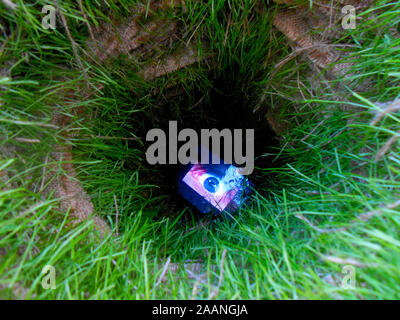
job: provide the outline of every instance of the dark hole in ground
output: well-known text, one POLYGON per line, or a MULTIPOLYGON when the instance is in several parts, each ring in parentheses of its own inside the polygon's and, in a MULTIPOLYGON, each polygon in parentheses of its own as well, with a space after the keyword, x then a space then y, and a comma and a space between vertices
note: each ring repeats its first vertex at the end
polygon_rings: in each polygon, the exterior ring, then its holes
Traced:
MULTIPOLYGON (((167 135, 167 142, 169 121, 176 120, 178 125, 178 132, 185 128, 191 128, 197 131, 200 140, 200 129, 243 129, 243 141, 245 129, 255 129, 254 151, 255 157, 254 171, 249 177, 256 189, 261 186, 264 191, 270 185, 269 181, 274 179, 273 173, 267 173, 262 169, 278 167, 279 163, 274 160, 275 156, 270 154, 277 154, 279 145, 276 133, 271 128, 265 117, 265 110, 254 113, 253 108, 252 97, 248 98, 243 95, 240 85, 234 80, 222 76, 212 82, 212 88, 207 93, 209 97, 204 97, 204 91, 196 89, 188 93, 183 93, 172 88, 165 97, 163 102, 152 113, 142 120, 144 131, 140 134, 144 142, 147 131, 153 128, 161 128, 167 135), (262 156, 269 153, 269 156, 262 156)), ((177 185, 177 175, 182 165, 150 165, 144 160, 144 166, 147 170, 146 182, 160 186, 151 196, 163 198, 157 201, 161 216, 172 216, 178 214, 187 207, 194 217, 205 216, 178 194, 177 185)), ((182 145, 186 142, 178 142, 178 149, 182 145)), ((245 155, 245 143, 241 147, 245 155)), ((146 142, 146 148, 153 143, 146 142)), ((223 151, 223 138, 220 145, 223 151)))

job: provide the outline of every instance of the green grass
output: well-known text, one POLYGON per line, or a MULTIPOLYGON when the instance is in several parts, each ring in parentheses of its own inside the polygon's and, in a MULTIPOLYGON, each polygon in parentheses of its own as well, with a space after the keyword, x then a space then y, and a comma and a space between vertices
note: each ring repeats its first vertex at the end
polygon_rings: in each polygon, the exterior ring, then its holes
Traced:
MULTIPOLYGON (((375 126, 369 125, 381 103, 394 100, 400 96, 399 72, 400 40, 390 34, 389 28, 398 28, 400 4, 384 0, 380 0, 363 15, 374 19, 362 19, 357 28, 336 42, 352 44, 350 55, 356 62, 351 73, 356 81, 369 81, 369 87, 361 93, 347 78, 334 92, 335 84, 316 83, 310 76, 310 66, 299 57, 291 60, 275 73, 273 67, 291 52, 287 39, 272 27, 272 18, 277 5, 264 6, 265 14, 258 14, 255 1, 212 1, 191 3, 186 10, 167 11, 166 16, 177 21, 181 29, 182 42, 190 40, 200 44, 206 61, 147 83, 140 80, 135 73, 141 67, 123 58, 99 66, 86 52, 87 26, 76 2, 70 0, 61 2, 73 37, 79 46, 78 52, 89 77, 90 89, 105 87, 83 100, 84 77, 74 56, 71 44, 59 19, 55 31, 41 28, 41 7, 50 1, 40 1, 30 4, 18 0, 19 9, 11 12, 0 2, 1 39, 0 67, 11 70, 0 77, 0 212, 0 297, 38 299, 207 299, 398 299, 400 256, 400 210, 389 206, 399 200, 400 148, 396 142, 381 160, 375 161, 375 155, 388 139, 400 131, 399 113, 389 114, 375 126), (188 209, 174 212, 158 185, 159 169, 145 165, 145 141, 107 140, 101 136, 140 138, 149 126, 163 121, 163 108, 173 104, 176 117, 198 114, 205 117, 201 109, 187 110, 198 101, 198 94, 205 95, 204 106, 208 103, 215 79, 222 79, 232 84, 232 91, 245 97, 250 111, 268 83, 265 105, 272 107, 291 128, 279 138, 279 147, 271 156, 274 166, 256 169, 254 175, 262 182, 239 215, 228 221, 195 218, 188 209), (93 226, 86 224, 69 227, 67 214, 58 210, 58 199, 42 192, 42 182, 51 162, 45 160, 56 144, 73 144, 75 168, 97 211, 115 230, 116 210, 113 196, 117 199, 119 215, 119 235, 99 239, 93 235, 93 226), (56 290, 47 290, 42 287, 42 267, 52 265, 56 270, 56 290), (73 116, 68 128, 53 128, 49 123, 54 109, 73 116), (343 268, 353 264, 356 274, 355 289, 342 288, 343 268), (158 281, 168 260, 179 269, 167 271, 163 281, 158 281), (170 100, 167 96, 171 82, 182 92, 170 100), (193 273, 186 272, 184 264, 199 263, 202 269, 193 273), (357 216, 375 210, 380 212, 367 221, 357 220, 357 216), (77 133, 68 142, 61 133, 67 129, 77 133), (72 112, 83 105, 87 114, 77 116, 72 112), (22 142, 19 138, 38 139, 35 143, 22 142), (312 225, 321 229, 338 230, 334 232, 319 232, 312 225), (307 218, 312 224, 300 219, 299 214, 307 218)), ((123 18, 135 1, 87 1, 83 2, 91 26, 103 23, 112 15, 123 18)))

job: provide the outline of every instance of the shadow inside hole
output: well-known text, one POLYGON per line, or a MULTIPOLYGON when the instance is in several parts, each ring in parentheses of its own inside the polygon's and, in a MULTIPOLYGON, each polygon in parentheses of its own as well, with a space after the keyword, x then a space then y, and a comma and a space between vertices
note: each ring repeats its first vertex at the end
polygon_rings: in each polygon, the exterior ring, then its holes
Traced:
MULTIPOLYGON (((273 173, 266 173, 264 169, 269 169, 279 166, 278 162, 274 160, 279 144, 276 133, 272 130, 265 116, 265 111, 253 112, 253 104, 244 96, 236 83, 221 77, 213 82, 213 88, 207 92, 207 97, 202 90, 194 90, 189 93, 183 94, 178 91, 174 92, 177 88, 172 88, 169 93, 152 113, 145 119, 141 119, 144 131, 138 135, 145 141, 147 131, 153 128, 160 128, 167 134, 167 161, 168 159, 168 141, 169 121, 177 121, 178 132, 185 128, 194 129, 198 134, 200 144, 200 130, 215 128, 219 130, 226 129, 242 129, 242 145, 243 155, 245 155, 245 129, 254 129, 255 134, 254 149, 255 160, 253 173, 249 177, 253 184, 255 189, 262 188, 259 192, 263 194, 268 189, 269 181, 274 181, 273 173)), ((152 196, 158 200, 153 202, 157 208, 158 216, 174 216, 187 209, 192 214, 186 215, 190 219, 204 216, 178 193, 177 176, 182 166, 178 164, 150 165, 144 158, 143 165, 146 183, 153 184, 159 187, 152 192, 152 196)), ((153 142, 145 142, 147 149, 153 142)), ((182 145, 186 142, 178 142, 178 149, 182 145)), ((223 139, 221 139, 221 150, 223 150, 223 139)), ((220 157, 223 158, 223 151, 220 157)))

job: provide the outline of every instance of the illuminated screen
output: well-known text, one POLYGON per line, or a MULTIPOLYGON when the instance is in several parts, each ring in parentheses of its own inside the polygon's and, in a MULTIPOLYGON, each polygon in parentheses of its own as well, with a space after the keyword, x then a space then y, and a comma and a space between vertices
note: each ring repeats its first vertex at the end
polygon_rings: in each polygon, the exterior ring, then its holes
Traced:
MULTIPOLYGON (((242 189, 244 178, 239 172, 237 168, 232 165, 227 166, 223 171, 219 170, 218 171, 212 170, 210 165, 205 166, 200 164, 194 164, 182 179, 186 184, 218 210, 221 211, 225 209, 228 205, 242 189)), ((221 168, 221 165, 213 165, 219 168, 221 168)))

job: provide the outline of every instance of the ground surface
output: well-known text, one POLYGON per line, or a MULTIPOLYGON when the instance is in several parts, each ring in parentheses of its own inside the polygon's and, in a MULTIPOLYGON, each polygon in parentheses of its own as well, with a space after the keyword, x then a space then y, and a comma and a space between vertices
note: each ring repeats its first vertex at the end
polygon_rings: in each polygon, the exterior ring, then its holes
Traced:
POLYGON ((34 2, 1 0, 0 5, 0 240, 0 297, 8 299, 58 298, 81 299, 133 298, 302 299, 330 298, 334 299, 399 298, 400 237, 399 156, 400 65, 399 4, 394 1, 351 1, 357 12, 356 29, 341 28, 341 3, 296 1, 181 1, 177 2, 93 1, 34 2), (149 128, 165 126, 165 119, 196 127, 253 124, 264 133, 252 178, 256 185, 251 201, 232 219, 227 221, 200 216, 174 196, 170 186, 173 167, 151 167, 144 161, 145 133, 149 128), (44 29, 42 7, 51 4, 57 11, 55 29, 44 29), (55 269, 55 289, 47 289, 41 269, 50 265, 55 269))

